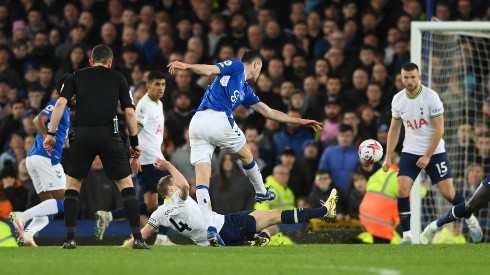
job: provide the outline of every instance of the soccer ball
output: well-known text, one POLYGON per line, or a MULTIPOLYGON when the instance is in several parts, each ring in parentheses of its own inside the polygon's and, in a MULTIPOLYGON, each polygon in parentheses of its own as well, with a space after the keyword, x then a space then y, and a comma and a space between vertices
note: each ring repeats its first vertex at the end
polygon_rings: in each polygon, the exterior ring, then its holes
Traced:
POLYGON ((373 139, 370 139, 363 141, 358 148, 358 155, 360 159, 365 161, 367 163, 371 164, 375 162, 377 162, 382 158, 383 154, 383 149, 380 143, 377 141, 373 139))

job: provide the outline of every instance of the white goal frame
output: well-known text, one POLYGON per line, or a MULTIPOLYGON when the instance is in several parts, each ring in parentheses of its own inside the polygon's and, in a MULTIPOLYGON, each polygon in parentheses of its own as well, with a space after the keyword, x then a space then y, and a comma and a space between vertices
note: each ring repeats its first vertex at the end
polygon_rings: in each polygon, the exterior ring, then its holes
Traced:
MULTIPOLYGON (((412 62, 420 66, 422 65, 422 59, 423 31, 469 31, 467 32, 476 31, 490 31, 490 22, 470 21, 444 22, 433 22, 412 22, 411 25, 410 53, 412 62)), ((420 243, 419 237, 421 230, 421 209, 420 174, 416 180, 411 191, 411 198, 410 202, 411 206, 411 225, 412 241, 415 245, 420 243)))

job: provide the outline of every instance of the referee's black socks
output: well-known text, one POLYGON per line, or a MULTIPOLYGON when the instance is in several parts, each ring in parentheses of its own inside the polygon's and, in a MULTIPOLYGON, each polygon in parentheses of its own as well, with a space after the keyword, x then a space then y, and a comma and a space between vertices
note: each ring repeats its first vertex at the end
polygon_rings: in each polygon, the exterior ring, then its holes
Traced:
POLYGON ((121 190, 121 195, 123 199, 123 207, 129 222, 134 239, 142 240, 142 237, 140 229, 140 217, 138 205, 138 201, 136 197, 136 193, 134 187, 129 187, 121 190))
POLYGON ((79 191, 72 189, 66 189, 64 195, 64 216, 65 226, 67 231, 66 238, 67 236, 67 241, 74 240, 75 236, 75 231, 77 218, 79 210, 79 191))

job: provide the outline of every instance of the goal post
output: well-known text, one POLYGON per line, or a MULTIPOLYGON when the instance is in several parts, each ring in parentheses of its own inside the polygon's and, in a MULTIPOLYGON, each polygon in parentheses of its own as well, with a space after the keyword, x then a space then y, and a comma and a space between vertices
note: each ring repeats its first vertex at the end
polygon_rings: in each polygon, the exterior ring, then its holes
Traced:
MULTIPOLYGON (((476 163, 484 166, 483 161, 475 157, 475 152, 468 152, 467 148, 463 157, 460 153, 461 147, 458 142, 458 127, 462 124, 472 124, 476 122, 489 123, 482 115, 481 107, 490 91, 486 91, 487 82, 490 82, 490 22, 459 22, 412 22, 410 46, 411 61, 419 66, 422 84, 434 89, 438 93, 445 107, 445 130, 444 139, 446 143, 446 149, 453 171, 453 177, 457 191, 469 194, 466 181, 466 167, 471 163, 476 163)), ((413 243, 419 243, 419 235, 423 226, 443 213, 452 205, 444 201, 433 185, 430 200, 421 198, 421 175, 418 176, 411 191, 411 226, 413 243), (431 205, 425 205, 429 200, 431 205)), ((490 219, 489 211, 485 211, 484 217, 477 217, 489 223, 490 219)), ((490 235, 490 228, 483 232, 490 235)), ((484 177, 488 173, 488 169, 484 169, 484 177)))

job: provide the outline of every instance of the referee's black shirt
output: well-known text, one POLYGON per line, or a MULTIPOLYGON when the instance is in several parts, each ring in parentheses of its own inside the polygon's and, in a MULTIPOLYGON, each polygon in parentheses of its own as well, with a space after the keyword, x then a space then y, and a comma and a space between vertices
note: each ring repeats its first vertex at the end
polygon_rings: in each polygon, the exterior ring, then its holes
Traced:
POLYGON ((73 125, 76 126, 112 125, 114 117, 117 113, 118 100, 123 110, 130 107, 134 108, 133 102, 127 82, 124 76, 120 73, 112 69, 100 66, 86 68, 79 70, 72 74, 66 79, 60 92, 60 96, 65 98, 69 101, 76 94, 76 111, 73 125))

